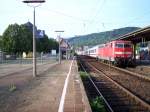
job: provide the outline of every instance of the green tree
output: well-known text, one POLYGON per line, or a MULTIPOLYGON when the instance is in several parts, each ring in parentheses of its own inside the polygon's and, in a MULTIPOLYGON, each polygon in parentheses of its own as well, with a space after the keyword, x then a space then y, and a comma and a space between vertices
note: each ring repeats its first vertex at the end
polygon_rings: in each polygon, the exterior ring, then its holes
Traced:
POLYGON ((19 31, 21 38, 22 43, 21 41, 22 46, 21 51, 22 52, 26 52, 27 53, 32 51, 33 47, 32 48, 33 42, 32 30, 31 32, 30 29, 25 25, 20 25, 20 33, 19 31))
POLYGON ((2 40, 2 44, 3 50, 9 53, 14 53, 15 55, 18 51, 20 47, 20 45, 19 40, 20 42, 19 36, 20 38, 18 31, 19 33, 20 28, 18 24, 12 24, 14 25, 9 25, 7 29, 4 31, 2 40))
POLYGON ((49 38, 49 43, 48 50, 51 51, 53 49, 57 50, 58 53, 59 45, 59 44, 55 39, 49 38))
MULTIPOLYGON (((9 25, 7 29, 4 32, 2 37, 0 37, 0 46, 2 46, 3 51, 8 52, 6 53, 17 54, 23 54, 21 53, 25 52, 27 53, 32 51, 33 39, 32 32, 30 28, 24 24, 22 25, 14 24, 10 24, 12 25, 9 25)), ((49 39, 47 35, 43 35, 45 36, 42 38, 36 38, 36 48, 37 52, 50 52, 52 48, 53 49, 56 49, 58 52, 58 43, 53 39, 49 39)))
POLYGON ((50 38, 50 40, 47 35, 43 35, 45 36, 42 38, 37 38, 36 40, 37 44, 36 47, 38 52, 49 52, 53 49, 59 50, 58 49, 58 42, 53 39, 50 38))
POLYGON ((4 51, 10 53, 15 54, 19 53, 17 54, 24 52, 28 52, 32 50, 32 32, 27 28, 28 27, 24 25, 12 24, 10 25, 9 25, 7 29, 4 32, 2 38, 2 46, 4 51))
POLYGON ((45 34, 43 38, 36 38, 36 47, 38 52, 48 52, 48 48, 49 42, 47 34, 46 36, 45 34))

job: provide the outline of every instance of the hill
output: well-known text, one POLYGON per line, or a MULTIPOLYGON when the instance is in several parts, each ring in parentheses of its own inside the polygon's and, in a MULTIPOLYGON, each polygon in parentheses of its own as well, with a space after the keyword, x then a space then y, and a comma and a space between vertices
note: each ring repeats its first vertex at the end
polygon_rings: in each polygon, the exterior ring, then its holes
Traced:
POLYGON ((90 46, 99 44, 107 42, 107 41, 115 39, 122 35, 126 34, 133 31, 140 29, 139 27, 124 27, 126 28, 115 29, 111 31, 102 32, 98 33, 94 33, 86 35, 73 37, 66 40, 70 43, 70 44, 76 47, 78 46, 78 47, 82 46, 86 46, 86 45, 90 46))

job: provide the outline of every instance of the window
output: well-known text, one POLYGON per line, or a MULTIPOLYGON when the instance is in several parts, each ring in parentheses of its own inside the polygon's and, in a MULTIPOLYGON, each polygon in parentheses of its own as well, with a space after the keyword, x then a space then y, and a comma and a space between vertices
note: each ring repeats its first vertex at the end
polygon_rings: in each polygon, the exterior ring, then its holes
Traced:
POLYGON ((131 45, 129 44, 124 44, 124 48, 131 48, 131 45))
POLYGON ((131 44, 127 43, 116 43, 115 46, 117 48, 131 48, 132 47, 131 44))
POLYGON ((123 48, 124 47, 123 43, 117 43, 116 42, 115 47, 119 48, 123 48))

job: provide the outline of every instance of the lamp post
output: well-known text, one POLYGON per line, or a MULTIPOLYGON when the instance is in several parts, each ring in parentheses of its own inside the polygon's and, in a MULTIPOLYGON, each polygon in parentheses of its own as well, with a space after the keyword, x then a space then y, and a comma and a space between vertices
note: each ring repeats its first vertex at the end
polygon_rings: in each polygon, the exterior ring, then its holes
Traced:
POLYGON ((32 7, 34 8, 33 15, 33 76, 34 78, 37 74, 36 67, 36 40, 35 27, 35 8, 39 6, 40 4, 45 2, 45 0, 23 0, 22 2, 27 4, 32 7), (29 5, 29 4, 30 4, 31 5, 29 5), (34 5, 33 6, 33 4, 34 4, 34 5))
POLYGON ((61 64, 61 53, 60 40, 60 35, 61 37, 60 33, 65 32, 63 30, 59 31, 61 30, 58 30, 54 32, 59 33, 58 37, 59 45, 59 64, 61 64))

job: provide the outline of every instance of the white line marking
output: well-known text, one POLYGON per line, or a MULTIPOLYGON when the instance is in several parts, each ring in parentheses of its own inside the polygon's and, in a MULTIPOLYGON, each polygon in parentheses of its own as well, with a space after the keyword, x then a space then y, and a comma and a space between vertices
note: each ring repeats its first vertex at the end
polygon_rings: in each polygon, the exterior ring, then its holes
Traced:
POLYGON ((115 54, 132 54, 132 52, 115 52, 115 54))
POLYGON ((73 59, 71 63, 69 71, 65 80, 65 82, 62 94, 59 106, 58 112, 63 112, 64 106, 65 97, 68 85, 69 78, 71 71, 72 66, 74 59, 73 59))

